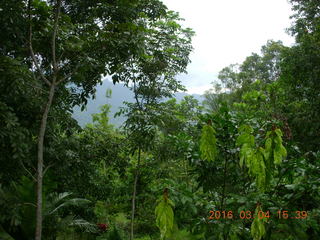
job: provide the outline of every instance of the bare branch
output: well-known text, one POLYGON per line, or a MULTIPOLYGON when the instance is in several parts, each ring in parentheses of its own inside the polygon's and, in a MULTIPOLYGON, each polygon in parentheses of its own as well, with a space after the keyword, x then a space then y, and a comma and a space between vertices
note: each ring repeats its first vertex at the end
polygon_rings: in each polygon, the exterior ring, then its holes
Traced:
POLYGON ((17 204, 17 206, 26 205, 30 205, 34 207, 35 207, 37 206, 33 203, 25 202, 26 203, 17 204))
POLYGON ((49 168, 53 166, 55 164, 49 164, 44 170, 43 175, 44 177, 49 168))
POLYGON ((60 13, 61 5, 61 0, 57 0, 56 9, 55 17, 54 22, 54 29, 52 37, 52 53, 53 71, 56 76, 59 69, 58 68, 56 56, 56 39, 58 28, 59 17, 60 13))
POLYGON ((56 86, 67 79, 71 77, 78 69, 80 65, 80 63, 78 63, 72 72, 67 75, 56 82, 56 86))
POLYGON ((19 161, 23 168, 32 178, 35 182, 37 181, 33 174, 27 169, 21 160, 19 161))
POLYGON ((32 41, 32 29, 31 12, 31 0, 29 0, 28 3, 29 21, 29 46, 30 54, 35 65, 37 70, 38 70, 43 81, 50 87, 51 85, 50 81, 46 78, 42 72, 35 55, 33 50, 32 41))
POLYGON ((63 51, 58 58, 58 60, 56 61, 60 62, 62 58, 65 53, 65 51, 63 51))
POLYGON ((141 105, 139 104, 141 104, 138 98, 138 92, 137 94, 136 83, 134 79, 133 81, 134 91, 134 95, 136 102, 138 106, 141 111, 143 110, 141 105))

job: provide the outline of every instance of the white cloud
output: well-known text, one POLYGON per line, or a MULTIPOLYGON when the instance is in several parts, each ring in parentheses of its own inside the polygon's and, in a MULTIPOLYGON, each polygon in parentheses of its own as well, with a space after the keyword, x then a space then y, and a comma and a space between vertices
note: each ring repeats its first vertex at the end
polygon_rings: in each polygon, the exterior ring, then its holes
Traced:
POLYGON ((191 0, 162 0, 171 9, 179 12, 181 17, 185 19, 184 26, 191 28, 197 33, 193 40, 194 51, 191 55, 192 62, 188 67, 188 71, 189 75, 179 77, 190 91, 200 91, 205 90, 210 83, 215 80, 218 73, 222 68, 232 63, 241 62, 253 52, 259 52, 262 45, 264 45, 269 39, 282 40, 284 44, 289 45, 293 43, 294 39, 285 33, 285 29, 290 27, 291 6, 285 0, 201 0, 197 1, 191 0))
POLYGON ((212 85, 211 84, 207 84, 203 85, 190 87, 187 87, 187 92, 190 94, 203 94, 206 90, 210 90, 212 87, 212 85))

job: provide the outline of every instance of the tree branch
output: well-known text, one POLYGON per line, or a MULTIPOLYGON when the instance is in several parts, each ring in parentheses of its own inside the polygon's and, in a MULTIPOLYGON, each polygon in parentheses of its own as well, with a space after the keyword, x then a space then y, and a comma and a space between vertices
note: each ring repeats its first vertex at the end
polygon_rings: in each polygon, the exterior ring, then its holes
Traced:
POLYGON ((37 180, 34 176, 25 166, 21 160, 19 161, 23 168, 32 178, 36 183, 37 180))
POLYGON ((32 41, 32 29, 31 12, 31 0, 29 0, 28 3, 29 21, 29 48, 31 57, 34 63, 37 70, 38 70, 43 81, 50 87, 51 85, 50 81, 46 78, 42 72, 35 55, 33 50, 32 41))
POLYGON ((139 108, 139 110, 143 111, 141 110, 143 110, 141 105, 140 104, 139 100, 138 99, 138 95, 136 87, 136 83, 134 79, 133 81, 134 87, 134 96, 137 104, 139 108))
POLYGON ((49 164, 44 170, 43 175, 44 177, 49 168, 53 166, 55 164, 49 164))
POLYGON ((140 171, 139 172, 140 167, 141 157, 141 148, 139 145, 138 152, 138 163, 135 169, 135 174, 133 190, 132 199, 132 206, 131 221, 131 225, 130 238, 128 239, 133 240, 134 238, 134 224, 135 212, 136 202, 137 188, 137 184, 140 171))
POLYGON ((56 10, 54 22, 54 29, 52 37, 52 56, 53 70, 54 74, 58 74, 57 73, 59 69, 58 68, 56 56, 56 39, 58 28, 58 22, 60 13, 61 5, 61 0, 57 0, 56 10))
POLYGON ((18 206, 25 205, 30 205, 34 207, 35 207, 37 206, 33 203, 25 202, 26 203, 17 204, 18 206))
POLYGON ((60 83, 64 81, 73 75, 78 69, 80 65, 80 63, 78 63, 72 72, 67 75, 56 82, 56 86, 60 84, 60 83))

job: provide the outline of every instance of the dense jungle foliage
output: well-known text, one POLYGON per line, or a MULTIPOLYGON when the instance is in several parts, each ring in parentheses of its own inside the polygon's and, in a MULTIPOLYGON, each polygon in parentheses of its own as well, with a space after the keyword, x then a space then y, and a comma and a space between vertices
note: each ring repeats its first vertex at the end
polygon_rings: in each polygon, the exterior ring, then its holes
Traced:
POLYGON ((293 24, 288 32, 295 37, 295 44, 289 48, 278 41, 270 40, 261 48, 261 52, 250 55, 241 64, 232 64, 222 69, 212 89, 206 91, 203 104, 189 95, 179 102, 173 98, 173 93, 186 89, 175 77, 186 71, 192 46, 191 40, 194 33, 191 29, 182 27, 179 14, 169 10, 160 0, 102 0, 92 1, 70 0, 19 0, 13 1, 1 0, 0 9, 0 240, 63 239, 103 240, 151 240, 155 239, 178 240, 248 239, 261 240, 289 240, 320 239, 320 0, 289 0, 294 11, 293 24), (95 88, 106 76, 111 76, 114 84, 122 83, 134 93, 135 101, 125 103, 118 113, 127 119, 121 128, 116 128, 109 123, 109 105, 104 105, 99 114, 93 115, 93 123, 81 128, 71 114, 74 106, 85 106, 88 98, 94 96, 95 88))

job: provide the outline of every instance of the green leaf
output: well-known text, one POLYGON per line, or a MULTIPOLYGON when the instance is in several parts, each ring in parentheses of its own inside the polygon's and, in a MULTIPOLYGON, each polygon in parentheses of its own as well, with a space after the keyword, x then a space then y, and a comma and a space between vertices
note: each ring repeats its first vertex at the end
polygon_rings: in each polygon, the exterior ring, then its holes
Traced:
POLYGON ((285 148, 282 143, 282 135, 283 135, 280 129, 276 129, 273 131, 268 132, 267 137, 265 144, 265 153, 264 155, 267 160, 269 160, 269 158, 273 158, 272 160, 274 164, 278 165, 281 164, 283 157, 284 159, 287 155, 287 152, 285 148))
POLYGON ((161 237, 161 239, 163 239, 168 236, 169 236, 173 228, 174 220, 174 215, 172 207, 174 207, 174 205, 172 201, 165 196, 161 196, 161 198, 157 201, 159 202, 156 208, 155 207, 156 223, 157 227, 160 229, 161 237))
POLYGON ((254 138, 251 134, 253 130, 252 129, 250 126, 246 125, 242 125, 239 129, 240 134, 237 139, 236 141, 236 145, 241 147, 240 150, 240 167, 242 167, 244 162, 249 169, 249 171, 250 171, 254 156, 254 148, 255 144, 254 142, 254 138))
POLYGON ((254 220, 251 226, 251 234, 254 240, 260 240, 265 234, 266 233, 264 223, 266 220, 266 218, 259 218, 259 212, 262 211, 261 206, 258 204, 255 211, 254 220))
POLYGON ((263 153, 264 151, 261 147, 257 150, 256 155, 256 162, 254 171, 255 171, 256 178, 256 182, 258 189, 262 192, 264 192, 266 188, 266 168, 264 160, 264 156, 263 153))
POLYGON ((277 166, 278 165, 281 163, 282 159, 282 157, 281 152, 280 152, 275 149, 273 152, 274 158, 274 162, 277 166))
MULTIPOLYGON (((257 188, 258 187, 259 191, 264 192, 266 188, 267 183, 266 178, 266 173, 268 170, 265 163, 265 156, 268 156, 268 151, 266 151, 260 147, 257 150, 254 141, 254 137, 252 134, 253 131, 251 127, 246 125, 242 125, 239 129, 240 134, 237 140, 236 144, 241 147, 240 150, 240 167, 243 167, 244 161, 249 170, 249 174, 255 178, 257 188)), ((267 148, 269 149, 271 144, 269 140, 266 143, 267 148)))
POLYGON ((209 125, 205 125, 202 129, 202 133, 200 141, 200 146, 201 158, 206 160, 209 161, 214 161, 217 154, 216 143, 215 130, 209 125))
POLYGON ((267 138, 265 144, 265 149, 264 154, 266 159, 268 159, 270 156, 272 145, 272 140, 271 138, 267 138))
POLYGON ((277 135, 280 139, 283 135, 280 129, 275 129, 275 131, 274 131, 276 135, 277 135))

